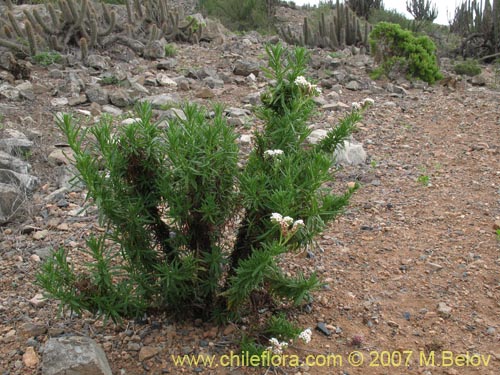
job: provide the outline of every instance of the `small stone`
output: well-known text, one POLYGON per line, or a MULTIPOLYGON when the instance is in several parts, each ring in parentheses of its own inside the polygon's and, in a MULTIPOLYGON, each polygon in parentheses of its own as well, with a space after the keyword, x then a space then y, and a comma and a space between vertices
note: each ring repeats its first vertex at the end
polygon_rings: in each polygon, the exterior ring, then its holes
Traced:
POLYGON ((47 230, 40 230, 42 231, 38 231, 33 234, 33 239, 36 240, 41 240, 45 238, 49 233, 49 231, 47 230))
POLYGON ((34 337, 44 335, 47 331, 47 327, 44 325, 27 322, 27 323, 22 324, 19 328, 18 333, 21 337, 26 338, 34 337))
POLYGON ((234 325, 228 325, 225 329, 224 328, 223 335, 226 336, 230 335, 235 332, 236 329, 234 325))
POLYGON ((331 335, 331 331, 329 330, 324 322, 319 322, 317 325, 316 329, 322 333, 327 336, 329 336, 331 335))
POLYGON ((30 256, 30 260, 33 262, 38 263, 42 260, 41 259, 38 255, 34 254, 30 256))
POLYGON ((196 92, 196 96, 197 98, 208 99, 213 98, 215 95, 213 91, 209 88, 207 87, 203 87, 205 88, 202 88, 196 92))
POLYGON ((63 97, 61 98, 55 98, 51 100, 51 105, 54 107, 59 107, 64 106, 69 104, 69 100, 67 98, 63 97))
POLYGON ((155 347, 151 346, 145 346, 141 348, 139 352, 139 361, 144 361, 153 357, 159 353, 159 349, 155 347))
POLYGON ((441 270, 443 269, 443 265, 442 267, 441 265, 436 263, 428 262, 427 264, 433 269, 437 271, 441 270))
POLYGON ((38 293, 31 299, 29 301, 35 308, 42 307, 44 304, 45 306, 46 300, 42 293, 38 293))
POLYGON ((493 225, 493 229, 495 230, 499 230, 500 228, 500 220, 496 220, 493 225))
POLYGON ((23 355, 23 362, 26 367, 34 368, 34 367, 38 366, 39 362, 39 358, 33 347, 28 347, 23 355))
POLYGON ((141 345, 138 343, 133 342, 129 342, 127 346, 127 349, 130 351, 139 351, 141 349, 141 345))
POLYGON ((391 327, 397 329, 401 328, 400 327, 399 324, 393 321, 388 321, 387 324, 391 327))
POLYGON ((57 226, 57 230, 64 231, 69 231, 70 229, 69 225, 66 223, 61 223, 61 224, 57 226))
POLYGON ((487 331, 485 332, 489 335, 495 335, 496 331, 497 330, 493 327, 488 327, 487 331))
POLYGON ((437 309, 438 313, 439 313, 444 316, 448 316, 451 314, 452 308, 447 305, 447 304, 443 302, 439 302, 438 305, 437 309))
POLYGON ((169 87, 173 87, 173 88, 177 87, 177 83, 167 75, 163 73, 159 73, 158 75, 157 73, 156 79, 157 81, 160 86, 169 87))
POLYGON ((350 189, 352 189, 356 187, 356 183, 352 181, 350 182, 348 182, 347 187, 350 189))

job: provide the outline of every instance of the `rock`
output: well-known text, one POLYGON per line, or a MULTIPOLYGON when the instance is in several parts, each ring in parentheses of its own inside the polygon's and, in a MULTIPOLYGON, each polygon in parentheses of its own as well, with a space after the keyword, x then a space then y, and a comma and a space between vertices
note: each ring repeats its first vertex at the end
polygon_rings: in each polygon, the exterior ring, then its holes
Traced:
POLYGON ((102 105, 108 104, 109 102, 109 95, 106 89, 105 89, 98 85, 92 85, 88 87, 87 88, 85 92, 90 102, 95 103, 102 105))
POLYGON ((53 252, 53 248, 49 246, 47 247, 39 248, 35 250, 35 254, 39 256, 41 259, 45 259, 49 258, 52 254, 53 252))
POLYGON ((112 372, 104 352, 100 346, 93 340, 87 337, 71 336, 66 337, 52 338, 48 340, 43 349, 42 364, 42 375, 67 375, 65 374, 84 375, 88 374, 97 375, 112 375, 112 372))
POLYGON ((215 95, 213 91, 208 87, 203 87, 196 92, 196 96, 197 98, 206 99, 210 99, 214 97, 215 97, 215 95))
POLYGON ((159 349, 155 347, 151 346, 144 346, 140 349, 139 354, 139 361, 144 361, 153 357, 159 353, 159 349))
POLYGON ((73 107, 76 106, 83 104, 87 102, 87 96, 85 95, 76 95, 78 96, 73 96, 68 99, 68 105, 73 107))
POLYGON ((438 313, 446 317, 450 315, 452 310, 453 309, 446 304, 447 303, 441 302, 439 303, 438 304, 437 309, 438 313))
POLYGON ((156 40, 146 45, 143 52, 144 57, 152 59, 159 59, 164 58, 166 53, 165 50, 166 41, 163 39, 159 39, 161 40, 156 40))
POLYGON ((30 81, 26 81, 16 86, 16 89, 19 90, 19 94, 22 99, 33 100, 35 99, 35 95, 33 91, 33 86, 30 81))
POLYGON ((335 150, 334 155, 336 159, 336 163, 340 165, 349 165, 356 166, 366 163, 367 155, 362 145, 354 141, 344 141, 343 147, 339 147, 335 150))
POLYGON ((42 307, 44 304, 45 306, 46 300, 42 293, 38 293, 31 299, 29 301, 35 308, 42 307))
POLYGON ((33 237, 33 239, 37 240, 41 240, 45 238, 49 233, 49 231, 47 230, 40 230, 42 231, 38 231, 34 232, 33 237))
POLYGON ((22 357, 23 362, 26 367, 33 368, 37 367, 39 363, 39 358, 33 347, 28 347, 22 357))
POLYGON ((472 77, 470 81, 473 86, 485 86, 486 84, 486 77, 482 74, 480 74, 473 77, 472 77))
POLYGON ((133 99, 129 96, 128 92, 123 89, 117 89, 110 92, 109 95, 110 102, 115 106, 120 108, 129 106, 133 104, 133 99))
POLYGON ((177 60, 174 58, 170 58, 166 59, 159 61, 156 67, 159 70, 170 70, 174 69, 177 65, 177 60))
POLYGON ((7 83, 0 85, 0 98, 4 97, 3 98, 14 101, 17 101, 21 99, 19 90, 16 88, 7 83))
POLYGON ((21 325, 18 330, 18 334, 22 337, 26 339, 32 337, 40 336, 45 334, 47 331, 47 327, 44 325, 40 324, 36 324, 28 322, 21 325))
POLYGON ((0 224, 8 222, 15 214, 20 205, 22 204, 26 197, 26 195, 17 187, 13 185, 8 184, 0 183, 0 224))
POLYGON ((486 333, 488 335, 493 335, 491 336, 495 335, 496 331, 497 330, 493 327, 488 327, 486 333))
POLYGON ((120 116, 123 114, 123 110, 111 105, 103 105, 102 107, 102 111, 106 113, 108 113, 114 116, 120 116))
POLYGON ((495 230, 499 230, 500 228, 500 220, 496 220, 493 225, 493 229, 495 230))
POLYGON ((206 77, 206 78, 202 80, 205 82, 208 87, 213 89, 216 88, 221 88, 224 86, 224 82, 223 80, 212 77, 206 77))
POLYGON ((260 72, 260 67, 259 63, 253 61, 247 60, 237 60, 233 69, 233 73, 236 75, 245 76, 245 77, 253 73, 256 76, 258 76, 260 72))
POLYGON ((171 87, 175 88, 177 87, 177 83, 167 75, 163 73, 160 73, 156 75, 156 79, 159 85, 165 87, 171 87))
POLYGON ((209 44, 223 44, 226 40, 226 36, 229 32, 221 23, 215 20, 209 19, 205 19, 205 25, 202 29, 202 35, 200 39, 202 41, 206 41, 211 43, 209 44))
POLYGON ((31 168, 30 164, 4 151, 0 151, 0 169, 7 169, 22 174, 28 174, 31 168))
POLYGON ((170 119, 168 120, 179 119, 184 121, 188 119, 187 118, 183 110, 178 108, 172 108, 166 111, 160 111, 161 115, 164 119, 170 119))
POLYGON ((331 331, 327 328, 325 323, 321 322, 320 321, 317 325, 316 329, 320 332, 327 336, 331 336, 331 331))
POLYGON ((155 95, 146 97, 139 100, 141 103, 146 101, 150 102, 154 109, 166 109, 163 107, 179 106, 182 101, 179 95, 175 94, 169 94, 165 93, 163 94, 155 95))
POLYGON ((74 162, 74 154, 70 147, 65 147, 63 148, 57 148, 50 153, 48 157, 48 161, 50 165, 55 166, 65 165, 69 165, 74 162))
POLYGON ((328 132, 326 130, 322 129, 316 129, 311 132, 311 133, 307 138, 307 142, 310 144, 314 145, 319 144, 320 141, 326 137, 328 132))
POLYGON ((23 174, 15 172, 10 170, 4 169, 0 169, 0 181, 7 184, 12 185, 18 188, 23 192, 29 192, 34 190, 39 184, 39 180, 35 177, 27 174, 23 174))
POLYGON ((99 70, 104 70, 108 69, 108 64, 105 57, 104 57, 100 55, 92 54, 87 57, 86 61, 86 65, 92 68, 99 70))
POLYGON ((5 152, 11 155, 18 156, 22 156, 26 155, 26 153, 30 152, 33 146, 33 142, 28 139, 25 135, 19 132, 15 132, 12 136, 6 135, 8 136, 0 140, 0 150, 5 152))
POLYGON ((361 86, 359 82, 354 80, 347 83, 346 88, 353 91, 357 91, 361 90, 361 86))
POLYGON ((321 109, 324 111, 337 111, 349 109, 350 107, 346 104, 342 102, 339 101, 335 103, 329 103, 322 105, 321 109))

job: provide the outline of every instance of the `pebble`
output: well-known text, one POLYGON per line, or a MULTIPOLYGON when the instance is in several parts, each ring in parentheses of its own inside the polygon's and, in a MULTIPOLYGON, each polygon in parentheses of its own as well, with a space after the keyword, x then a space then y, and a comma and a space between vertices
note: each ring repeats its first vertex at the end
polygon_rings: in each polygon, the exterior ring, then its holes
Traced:
POLYGON ((33 234, 33 239, 36 240, 41 240, 45 238, 49 233, 49 231, 47 230, 40 230, 42 231, 38 231, 33 234))
POLYGON ((329 336, 331 335, 331 331, 327 328, 327 325, 323 322, 319 322, 317 325, 316 329, 322 333, 327 336, 329 336))
POLYGON ((495 335, 496 331, 497 330, 493 327, 488 327, 487 331, 485 332, 489 335, 495 335))
POLYGON ((151 346, 145 346, 141 348, 139 352, 139 361, 143 361, 149 359, 153 357, 159 353, 159 349, 155 347, 151 346))
POLYGON ((452 308, 447 305, 447 304, 443 302, 439 302, 441 303, 438 303, 437 310, 441 315, 448 316, 451 314, 452 308))
POLYGON ((28 347, 22 357, 24 365, 27 367, 33 368, 37 366, 39 363, 39 358, 33 347, 28 347))
POLYGON ((42 307, 44 304, 45 306, 46 300, 42 293, 38 293, 31 299, 29 301, 35 308, 42 307))

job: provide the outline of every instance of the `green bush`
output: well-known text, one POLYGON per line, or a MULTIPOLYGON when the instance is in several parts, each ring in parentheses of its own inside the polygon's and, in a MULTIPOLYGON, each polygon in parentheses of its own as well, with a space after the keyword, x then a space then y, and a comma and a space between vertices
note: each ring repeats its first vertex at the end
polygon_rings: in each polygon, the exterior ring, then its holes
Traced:
POLYGON ((380 67, 374 71, 374 78, 382 74, 388 75, 393 71, 397 69, 401 69, 407 74, 410 79, 415 78, 432 84, 437 80, 443 79, 437 63, 436 50, 435 44, 428 36, 415 36, 410 30, 404 30, 397 24, 382 22, 375 26, 370 35, 370 45, 376 61, 380 67))
POLYGON ((176 56, 177 52, 175 45, 171 44, 166 44, 164 48, 165 52, 165 56, 168 57, 172 57, 176 56))
POLYGON ((272 26, 274 13, 273 13, 274 7, 268 8, 266 0, 200 0, 199 4, 204 13, 210 16, 218 18, 225 26, 234 31, 246 31, 255 30, 264 31, 269 30, 272 26))
MULTIPOLYGON (((290 302, 296 305, 310 301, 310 292, 321 284, 315 274, 287 276, 281 262, 286 253, 300 249, 313 241, 348 203, 353 188, 338 196, 333 194, 330 185, 332 181, 333 151, 350 135, 361 116, 359 110, 353 110, 317 145, 306 145, 305 141, 311 130, 306 124, 314 109, 313 97, 319 90, 303 77, 309 56, 305 48, 297 48, 290 54, 279 44, 267 47, 269 65, 265 72, 273 83, 263 96, 258 115, 264 122, 263 130, 255 132, 255 146, 244 168, 238 168, 238 148, 234 131, 226 122, 221 106, 215 106, 213 117, 202 108, 188 103, 184 108, 186 119, 171 120, 167 129, 161 129, 153 122, 151 104, 143 103, 137 109, 137 121, 129 125, 114 127, 111 117, 103 116, 97 125, 87 129, 78 126, 70 115, 64 115, 58 123, 73 150, 76 167, 88 190, 88 197, 99 209, 102 226, 107 229, 99 238, 90 237, 87 242, 86 259, 92 259, 75 270, 67 259, 67 251, 61 248, 44 264, 37 282, 64 306, 77 312, 88 311, 116 319, 122 316, 136 316, 148 311, 167 310, 184 314, 188 311, 197 316, 222 319, 235 318, 250 307, 257 308, 260 301, 290 302)), ((278 319, 272 325, 277 333, 291 333, 295 330, 278 319)))
POLYGON ((383 22, 398 24, 404 29, 411 29, 411 23, 413 22, 404 15, 400 13, 395 9, 389 10, 382 8, 378 9, 373 9, 370 13, 368 21, 373 25, 383 22))
POLYGON ((43 52, 37 54, 33 56, 33 60, 36 64, 44 66, 48 66, 58 62, 62 61, 62 57, 59 53, 55 52, 43 52))
POLYGON ((478 64, 477 60, 472 60, 468 59, 468 60, 454 64, 454 70, 456 74, 462 75, 466 75, 472 77, 480 74, 482 70, 481 69, 480 65, 478 64))

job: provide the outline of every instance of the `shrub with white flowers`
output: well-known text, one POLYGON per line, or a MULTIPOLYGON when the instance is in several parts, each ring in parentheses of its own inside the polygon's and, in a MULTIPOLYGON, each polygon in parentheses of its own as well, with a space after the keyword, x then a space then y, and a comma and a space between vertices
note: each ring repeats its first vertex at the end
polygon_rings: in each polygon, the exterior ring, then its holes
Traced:
MULTIPOLYGON (((238 149, 235 131, 226 123, 221 106, 217 106, 211 119, 203 108, 190 104, 184 107, 185 119, 172 119, 167 129, 156 126, 150 104, 144 103, 137 108, 138 121, 117 127, 110 117, 103 117, 99 124, 84 132, 70 115, 64 115, 58 122, 74 153, 75 164, 88 190, 89 203, 96 204, 100 212, 101 225, 108 230, 88 239, 85 254, 94 260, 74 269, 67 261, 67 253, 79 250, 59 249, 44 265, 37 282, 53 297, 76 312, 89 311, 116 319, 122 316, 141 316, 145 313, 165 310, 209 318, 222 320, 237 319, 258 307, 256 295, 265 295, 264 301, 298 305, 312 301, 311 292, 321 285, 315 273, 289 275, 282 267, 286 253, 299 250, 310 244, 346 206, 354 188, 337 195, 331 188, 335 148, 347 139, 361 118, 360 108, 350 112, 315 146, 304 144, 311 131, 308 123, 315 110, 314 97, 321 91, 305 78, 309 53, 303 47, 288 51, 280 44, 266 47, 269 62, 265 74, 271 84, 262 96, 262 104, 255 113, 264 124, 255 134, 255 146, 243 168, 238 168, 238 149)), ((305 341, 311 338, 306 329, 300 337, 305 341)))

